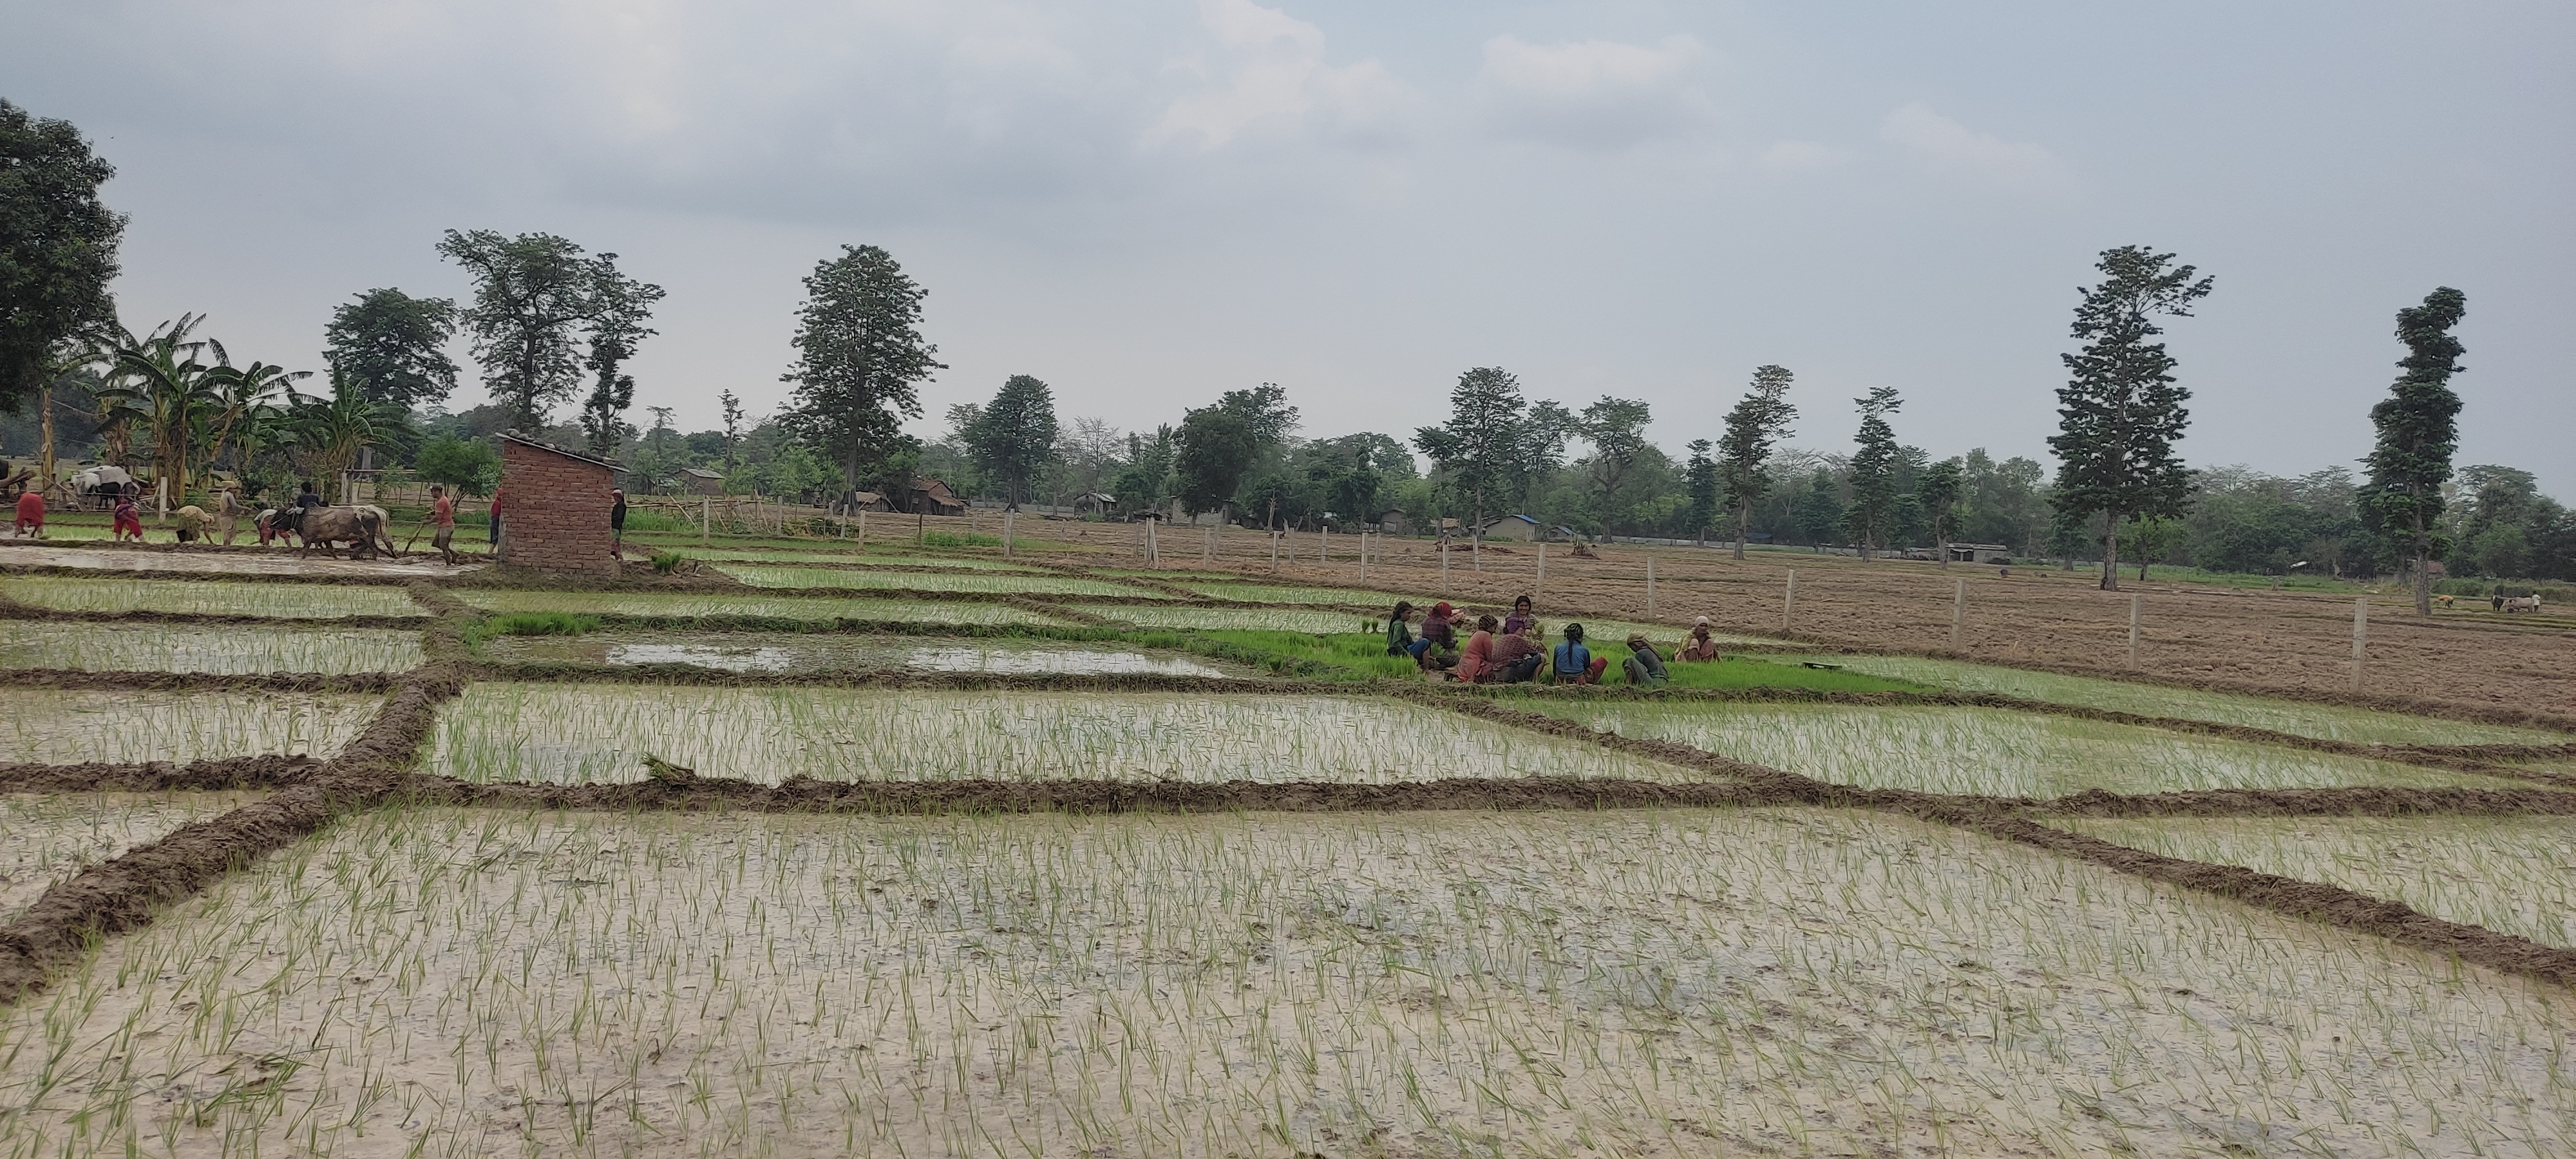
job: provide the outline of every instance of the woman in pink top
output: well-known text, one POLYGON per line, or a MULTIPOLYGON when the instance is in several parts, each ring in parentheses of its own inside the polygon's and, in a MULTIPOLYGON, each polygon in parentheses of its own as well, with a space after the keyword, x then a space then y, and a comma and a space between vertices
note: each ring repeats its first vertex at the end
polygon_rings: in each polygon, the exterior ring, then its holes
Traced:
POLYGON ((1461 680, 1472 682, 1477 680, 1491 661, 1494 632, 1498 624, 1493 616, 1485 615, 1478 619, 1476 629, 1463 651, 1455 670, 1457 677, 1461 680))

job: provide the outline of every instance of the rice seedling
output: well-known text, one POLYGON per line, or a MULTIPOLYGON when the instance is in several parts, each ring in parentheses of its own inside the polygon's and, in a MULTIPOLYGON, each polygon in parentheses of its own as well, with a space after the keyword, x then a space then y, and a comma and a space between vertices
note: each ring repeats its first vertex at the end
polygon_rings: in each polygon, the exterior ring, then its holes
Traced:
POLYGON ((1071 608, 1140 628, 1246 630, 1324 635, 1372 631, 1380 621, 1335 612, 1282 608, 1165 607, 1148 605, 1066 605, 1071 608))
POLYGON ((1198 582, 1179 585, 1189 590, 1213 598, 1250 603, 1275 604, 1323 604, 1369 606, 1382 605, 1390 607, 1399 600, 1410 600, 1420 607, 1428 607, 1432 600, 1426 597, 1359 589, 1232 582, 1198 582))
POLYGON ((264 796, 261 792, 185 792, 151 793, 99 792, 91 793, 0 793, 0 921, 12 918, 51 885, 97 863, 119 855, 134 846, 154 841, 185 825, 206 820, 264 796))
POLYGON ((488 642, 483 651, 494 659, 571 661, 618 666, 668 663, 744 672, 799 672, 894 669, 921 671, 1032 674, 1152 674, 1209 677, 1237 676, 1237 670, 1197 658, 1109 645, 1033 640, 950 640, 835 634, 805 636, 764 633, 607 631, 574 637, 504 636, 488 642))
POLYGON ((890 554, 882 552, 737 549, 692 550, 694 557, 716 561, 797 564, 823 563, 864 566, 938 568, 956 570, 1035 573, 1046 569, 1000 559, 963 555, 890 554))
POLYGON ((776 567, 738 564, 718 569, 754 587, 893 589, 960 592, 1170 598, 1167 594, 1105 580, 1058 576, 972 573, 881 572, 846 569, 776 567))
POLYGON ((504 590, 468 590, 457 593, 464 601, 484 610, 509 613, 536 612, 671 617, 743 616, 828 622, 837 619, 873 621, 987 625, 1029 624, 1062 626, 1062 620, 1006 604, 991 602, 944 602, 923 600, 656 593, 555 592, 504 590))
POLYGON ((276 754, 328 756, 358 733, 372 717, 382 699, 375 695, 250 692, 201 693, 152 690, 91 691, 37 688, 12 693, 13 712, 0 727, 0 761, 52 764, 169 762, 276 754))
POLYGON ((2252 726, 2297 735, 2365 743, 2419 744, 2556 743, 2569 739, 2563 734, 2537 729, 2430 718, 2370 709, 2040 672, 1959 661, 1902 656, 1834 655, 1803 658, 1841 665, 1847 669, 1966 691, 1989 692, 2137 714, 2252 726))
POLYGON ((831 818, 434 812, 363 815, 192 900, 0 1018, 0 1144, 25 1154, 1107 1154, 2474 1154, 2534 1159, 2576 1147, 2567 992, 2021 848, 1890 818, 1788 811, 1526 815, 831 818))
POLYGON ((2576 818, 2553 816, 2366 818, 2188 817, 2145 820, 2070 818, 2051 823, 2115 843, 2168 856, 2240 866, 2280 876, 2335 885, 2364 894, 2402 901, 2422 912, 2562 947, 2576 948, 2576 833, 2576 818))
POLYGON ((0 577, 0 591, 19 602, 56 611, 93 612, 143 611, 241 615, 275 618, 323 618, 354 615, 416 616, 425 614, 401 588, 350 583, 332 584, 165 580, 47 576, 0 577))
POLYGON ((2497 779, 2474 774, 2055 716, 1995 709, 1662 702, 1568 701, 1532 698, 1531 709, 1623 735, 1677 741, 1737 759, 1841 784, 1947 793, 2050 798, 2094 788, 2129 794, 2231 788, 2262 789, 2363 785, 2496 787, 2497 779))
POLYGON ((306 672, 333 674, 399 671, 417 667, 424 660, 419 633, 405 630, 300 628, 234 625, 215 627, 0 620, 0 668, 224 674, 306 672))
POLYGON ((847 689, 485 683, 473 685, 439 713, 426 771, 471 781, 624 782, 641 779, 646 755, 696 769, 701 775, 775 783, 797 775, 836 781, 949 779, 1395 783, 1451 777, 1617 777, 1674 782, 1704 780, 1694 773, 1576 742, 1486 725, 1435 709, 1369 698, 905 691, 899 694, 847 689))

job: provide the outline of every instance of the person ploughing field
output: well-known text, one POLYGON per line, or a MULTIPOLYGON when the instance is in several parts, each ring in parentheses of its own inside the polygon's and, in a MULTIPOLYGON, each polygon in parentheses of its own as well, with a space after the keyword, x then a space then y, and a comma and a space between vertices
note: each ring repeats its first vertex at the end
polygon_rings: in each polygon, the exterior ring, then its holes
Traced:
POLYGON ((443 486, 433 485, 430 492, 432 499, 430 515, 433 528, 432 546, 441 555, 444 565, 453 566, 456 562, 456 554, 452 545, 455 529, 455 511, 453 501, 445 494, 443 486))

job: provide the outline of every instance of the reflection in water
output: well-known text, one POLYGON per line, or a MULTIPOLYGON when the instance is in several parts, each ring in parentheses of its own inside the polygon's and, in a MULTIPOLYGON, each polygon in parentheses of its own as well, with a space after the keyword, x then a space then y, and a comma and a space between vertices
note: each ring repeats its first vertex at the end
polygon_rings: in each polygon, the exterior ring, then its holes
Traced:
POLYGON ((922 644, 823 638, 776 642, 679 642, 606 640, 593 638, 510 638, 494 641, 492 651, 497 655, 586 660, 613 665, 681 664, 735 672, 783 672, 837 668, 905 668, 922 671, 1012 674, 1150 674, 1222 678, 1234 675, 1226 669, 1190 658, 1123 649, 1037 644, 953 643, 922 644))
POLYGON ((605 662, 613 665, 682 664, 739 672, 786 672, 793 667, 793 657, 787 649, 775 647, 731 647, 689 644, 633 643, 611 645, 606 651, 605 662))

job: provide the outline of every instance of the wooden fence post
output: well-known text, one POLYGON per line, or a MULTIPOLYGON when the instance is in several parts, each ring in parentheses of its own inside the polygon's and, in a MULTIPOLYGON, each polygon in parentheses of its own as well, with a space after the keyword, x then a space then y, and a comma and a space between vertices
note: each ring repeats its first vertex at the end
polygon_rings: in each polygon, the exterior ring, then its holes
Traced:
POLYGON ((1545 575, 1546 543, 1542 538, 1537 544, 1536 573, 1533 588, 1533 596, 1543 593, 1545 575))
POLYGON ((1007 508, 1004 513, 1002 536, 1002 544, 1003 554, 1006 559, 1012 557, 1014 550, 1014 519, 1015 511, 1007 508))
POLYGON ((2356 597, 2352 637, 2353 685, 2355 692, 2363 688, 2366 654, 2366 641, 2368 605, 2366 597, 2356 597))
POLYGON ((1646 557, 1646 611, 1649 618, 1655 614, 1656 592, 1654 557, 1650 553, 1646 557))
POLYGON ((701 544, 702 548, 710 546, 711 510, 711 498, 702 496, 701 533, 701 544))
POLYGON ((1275 575, 1279 572, 1280 532, 1274 529, 1270 534, 1270 572, 1275 575))
POLYGON ((1329 525, 1322 527, 1319 531, 1319 567, 1329 565, 1329 525))
POLYGON ((1364 530, 1360 533, 1359 562, 1358 571, 1360 582, 1366 583, 1369 562, 1370 540, 1370 533, 1364 530))
POLYGON ((1440 556, 1441 570, 1442 594, 1446 595, 1450 579, 1450 563, 1448 543, 1444 537, 1436 546, 1440 556))
POLYGON ((860 507, 857 513, 856 537, 859 547, 863 552, 866 540, 866 529, 867 511, 865 507, 860 507))
POLYGON ((1204 537, 1202 555, 1202 567, 1211 565, 1219 530, 1219 524, 1211 524, 1208 528, 1204 537))
POLYGON ((1785 634, 1789 632, 1794 608, 1795 584, 1795 569, 1788 569, 1785 588, 1781 630, 1785 634))
POLYGON ((1956 652, 1961 650, 1965 607, 1967 600, 1967 587, 1965 577, 1958 577, 1954 600, 1954 606, 1949 645, 1951 651, 1956 652))
POLYGON ((2139 668, 2139 651, 2140 627, 2143 599, 2143 592, 2133 593, 2128 626, 2128 666, 2133 669, 2139 668))

